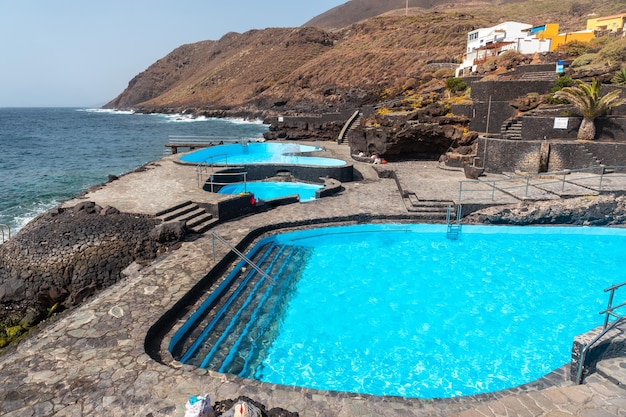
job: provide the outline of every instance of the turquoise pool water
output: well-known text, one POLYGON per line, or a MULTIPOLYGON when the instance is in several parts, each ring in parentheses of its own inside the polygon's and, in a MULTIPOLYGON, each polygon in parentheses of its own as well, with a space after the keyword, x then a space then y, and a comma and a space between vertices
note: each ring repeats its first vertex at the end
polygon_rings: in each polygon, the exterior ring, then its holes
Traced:
POLYGON ((626 230, 599 228, 464 226, 459 240, 447 240, 445 225, 382 224, 319 228, 281 234, 263 240, 246 255, 259 260, 273 247, 298 249, 298 265, 288 273, 272 272, 274 283, 259 277, 257 293, 263 288, 281 288, 280 297, 255 336, 231 334, 239 321, 251 330, 253 318, 236 315, 219 340, 215 337, 202 341, 214 354, 229 337, 238 341, 224 356, 233 358, 234 365, 225 361, 212 368, 209 356, 197 358, 187 354, 185 362, 271 383, 356 393, 423 398, 455 397, 496 391, 531 382, 569 362, 573 338, 603 323, 599 312, 607 306, 606 286, 626 281, 626 230))
POLYGON ((238 165, 259 164, 277 164, 318 166, 329 167, 346 165, 346 161, 330 158, 302 156, 298 154, 320 151, 321 148, 313 146, 290 143, 265 143, 251 143, 247 145, 235 144, 222 145, 205 148, 188 153, 180 157, 182 162, 197 163, 238 165))
POLYGON ((251 192, 257 199, 264 200, 269 200, 293 195, 297 194, 301 202, 310 201, 315 199, 317 190, 323 188, 323 185, 312 184, 297 182, 247 182, 246 184, 242 183, 237 183, 224 186, 219 190, 218 194, 237 194, 245 192, 251 192))

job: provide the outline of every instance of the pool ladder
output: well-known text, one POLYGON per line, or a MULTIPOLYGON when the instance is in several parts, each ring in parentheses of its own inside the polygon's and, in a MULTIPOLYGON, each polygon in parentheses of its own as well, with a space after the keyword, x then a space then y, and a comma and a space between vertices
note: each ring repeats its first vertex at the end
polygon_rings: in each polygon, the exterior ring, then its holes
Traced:
POLYGON ((456 219, 453 223, 452 218, 452 206, 450 203, 447 208, 446 217, 447 229, 446 238, 453 240, 457 240, 461 232, 461 225, 460 221, 462 212, 462 206, 459 204, 457 207, 456 215, 456 219))
POLYGON ((604 292, 610 292, 607 308, 599 313, 605 315, 602 331, 588 343, 583 346, 581 350, 577 368, 576 381, 577 384, 581 384, 583 378, 584 364, 586 356, 590 348, 608 332, 615 327, 626 318, 614 312, 618 309, 626 306, 626 302, 613 306, 613 302, 615 291, 621 287, 626 286, 626 282, 623 283, 614 285, 605 289, 604 292), (609 322, 611 317, 615 318, 615 321, 609 322))

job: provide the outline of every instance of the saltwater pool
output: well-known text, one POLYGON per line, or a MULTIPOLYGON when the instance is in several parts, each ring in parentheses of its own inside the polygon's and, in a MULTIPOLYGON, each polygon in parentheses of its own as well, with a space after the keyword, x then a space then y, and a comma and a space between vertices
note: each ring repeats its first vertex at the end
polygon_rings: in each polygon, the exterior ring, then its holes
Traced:
POLYGON ((321 151, 319 147, 294 143, 264 143, 235 144, 221 145, 200 149, 181 156, 179 161, 190 163, 200 163, 226 165, 274 164, 287 165, 303 165, 328 167, 345 166, 346 162, 338 159, 319 157, 304 156, 300 154, 321 151))
POLYGON ((311 184, 299 182, 273 182, 265 181, 263 182, 253 182, 229 184, 221 188, 218 192, 220 194, 238 194, 246 192, 252 193, 256 199, 264 200, 268 200, 295 195, 297 194, 301 202, 315 200, 316 196, 316 191, 324 187, 323 185, 311 184))
POLYGON ((459 240, 446 239, 446 225, 381 224, 318 228, 281 234, 264 239, 247 253, 273 278, 252 277, 228 307, 201 322, 204 311, 215 302, 213 293, 174 336, 169 348, 186 344, 180 355, 180 361, 260 381, 318 389, 388 396, 427 398, 455 397, 497 391, 533 381, 569 362, 573 338, 603 323, 598 313, 607 306, 604 288, 626 280, 623 265, 626 261, 626 231, 618 228, 464 226, 459 240))

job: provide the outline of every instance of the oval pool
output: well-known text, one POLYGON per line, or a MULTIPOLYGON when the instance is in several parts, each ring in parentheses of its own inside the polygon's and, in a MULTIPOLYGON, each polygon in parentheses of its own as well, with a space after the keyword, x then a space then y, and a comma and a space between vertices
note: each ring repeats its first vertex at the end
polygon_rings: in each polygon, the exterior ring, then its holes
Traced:
POLYGON ((303 156, 299 154, 321 151, 320 147, 290 143, 264 143, 235 144, 221 145, 200 149, 183 155, 179 158, 181 162, 229 165, 270 164, 299 165, 333 167, 346 165, 346 161, 330 158, 303 156))
POLYGON ((316 191, 324 187, 323 185, 298 182, 271 182, 251 182, 230 184, 222 187, 218 192, 220 194, 238 194, 246 192, 251 192, 257 199, 264 200, 268 200, 295 195, 296 194, 299 196, 300 202, 315 200, 316 196, 316 191))
POLYGON ((459 240, 446 239, 446 225, 380 224, 318 228, 281 234, 264 239, 247 253, 273 280, 239 270, 232 271, 225 282, 249 279, 238 296, 226 308, 206 314, 216 304, 217 292, 210 296, 174 336, 169 347, 182 362, 275 384, 387 396, 438 398, 471 395, 506 389, 534 381, 569 362, 574 337, 603 323, 599 313, 608 303, 603 288, 626 280, 626 250, 626 230, 608 228, 463 226, 459 240))

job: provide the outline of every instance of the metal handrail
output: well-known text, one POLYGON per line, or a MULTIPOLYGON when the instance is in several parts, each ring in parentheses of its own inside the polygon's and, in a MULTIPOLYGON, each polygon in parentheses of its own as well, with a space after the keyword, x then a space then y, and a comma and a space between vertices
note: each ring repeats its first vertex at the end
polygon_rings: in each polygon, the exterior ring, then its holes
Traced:
POLYGON ((222 154, 218 154, 210 156, 197 164, 196 167, 197 179, 198 187, 201 187, 203 177, 206 173, 209 167, 215 167, 215 162, 208 163, 207 161, 213 161, 217 157, 224 157, 224 164, 219 164, 222 165, 228 166, 228 154, 224 153, 222 154))
POLYGON ((450 203, 447 207, 446 216, 447 232, 446 237, 449 239, 457 239, 461 231, 461 225, 460 221, 462 212, 462 207, 460 204, 457 206, 456 221, 456 225, 453 225, 451 218, 452 210, 452 206, 450 203))
POLYGON ((2 243, 11 238, 11 229, 9 225, 5 224, 0 224, 0 232, 2 237, 0 241, 0 243, 2 243), (8 232, 8 237, 5 238, 5 228, 8 232))
MULTIPOLYGON (((531 174, 527 176, 522 176, 511 178, 495 180, 463 180, 459 182, 459 202, 463 202, 463 193, 478 192, 485 192, 485 189, 464 189, 464 185, 473 184, 479 184, 483 186, 491 187, 491 195, 492 201, 495 200, 495 191, 498 190, 505 192, 524 187, 525 191, 524 196, 527 197, 529 188, 532 180, 557 176, 562 176, 562 178, 557 180, 551 181, 541 180, 541 185, 558 184, 562 184, 561 190, 564 191, 567 176, 574 173, 591 173, 588 177, 577 178, 576 181, 599 178, 598 190, 602 191, 604 176, 607 170, 617 169, 622 170, 626 169, 626 166, 612 166, 599 165, 591 167, 556 171, 545 173, 531 174), (515 185, 508 187, 499 185, 521 180, 525 180, 525 185, 515 185), (592 172, 599 170, 599 175, 592 172)), ((626 177, 626 174, 611 174, 615 177, 626 177)))
POLYGON ((212 231, 213 243, 212 241, 213 247, 213 256, 215 261, 216 257, 215 252, 215 244, 214 239, 217 239, 228 247, 239 257, 251 267, 265 278, 266 278, 276 285, 276 281, 265 272, 251 260, 242 253, 222 237, 216 233, 212 231))
POLYGON ((579 359, 576 378, 576 383, 581 385, 582 377, 586 355, 589 350, 596 342, 625 318, 614 312, 620 308, 626 306, 626 301, 618 305, 614 306, 612 304, 614 296, 616 290, 626 285, 626 282, 623 283, 614 285, 605 289, 604 292, 610 292, 610 294, 607 309, 606 309, 598 313, 605 315, 603 326, 603 330, 594 338, 582 348, 579 359), (609 324, 610 316, 617 318, 609 324))
POLYGON ((243 177, 244 191, 244 193, 247 192, 247 176, 248 172, 246 171, 242 171, 244 172, 224 172, 212 173, 210 178, 211 192, 214 192, 214 185, 223 185, 232 184, 232 182, 223 183, 214 181, 214 177, 218 176, 229 176, 238 175, 243 177))

